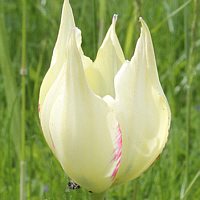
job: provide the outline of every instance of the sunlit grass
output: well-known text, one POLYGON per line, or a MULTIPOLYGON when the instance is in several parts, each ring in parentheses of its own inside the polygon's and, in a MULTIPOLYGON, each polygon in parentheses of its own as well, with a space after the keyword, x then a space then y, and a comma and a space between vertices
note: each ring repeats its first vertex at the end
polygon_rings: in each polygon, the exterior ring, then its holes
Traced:
MULTIPOLYGON (((136 199, 141 200, 145 199, 158 200, 178 200, 186 191, 188 199, 198 200, 200 195, 200 179, 199 175, 200 165, 200 124, 200 62, 198 54, 200 50, 200 33, 196 31, 200 25, 196 24, 193 30, 192 26, 196 12, 193 7, 194 1, 188 2, 187 6, 188 12, 188 30, 184 29, 184 9, 179 9, 187 1, 171 0, 153 0, 149 1, 135 0, 109 0, 102 2, 104 9, 99 5, 99 1, 95 1, 96 5, 96 25, 93 21, 94 11, 90 0, 70 0, 75 17, 76 25, 81 29, 83 40, 82 46, 85 54, 95 60, 94 43, 98 47, 98 41, 101 41, 111 23, 113 14, 118 14, 116 29, 118 37, 127 59, 131 57, 134 51, 136 41, 139 36, 139 27, 138 16, 142 16, 152 31, 152 36, 157 62, 160 80, 170 104, 172 112, 172 123, 168 142, 162 154, 152 167, 137 179, 137 186, 136 199), (188 83, 186 78, 192 76, 190 95, 190 125, 189 146, 187 146, 187 126, 186 122, 188 114, 187 107, 188 101, 186 97, 188 83), (185 51, 184 38, 188 33, 189 47, 192 42, 194 49, 187 59, 185 51), (188 71, 186 67, 187 60, 192 58, 192 70, 188 71), (185 173, 188 162, 188 180, 185 188, 185 173), (94 33, 98 38, 94 39, 94 33), (190 30, 194 31, 192 35, 190 30)), ((53 48, 57 37, 63 1, 36 0, 27 2, 26 32, 27 36, 26 55, 26 65, 28 72, 26 79, 26 141, 25 145, 26 171, 26 191, 27 199, 35 200, 42 199, 50 199, 54 200, 67 199, 75 200, 80 199, 86 200, 89 196, 88 192, 83 189, 72 191, 67 188, 68 179, 47 145, 42 134, 38 117, 38 93, 41 82, 50 64, 53 48)), ((0 4, 0 130, 0 199, 5 200, 19 199, 20 166, 20 115, 21 106, 19 102, 21 98, 21 78, 20 74, 22 41, 22 1, 2 0, 0 4)), ((112 200, 123 199, 128 200, 133 198, 134 181, 110 190, 106 194, 106 199, 112 200)), ((197 10, 200 10, 200 5, 197 3, 197 10)))

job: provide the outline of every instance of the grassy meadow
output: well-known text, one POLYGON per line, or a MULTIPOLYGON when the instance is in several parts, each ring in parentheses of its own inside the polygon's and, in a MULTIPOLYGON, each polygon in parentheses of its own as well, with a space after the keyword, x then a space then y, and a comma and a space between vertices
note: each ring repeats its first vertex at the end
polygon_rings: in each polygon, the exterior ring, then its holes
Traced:
MULTIPOLYGON (((119 0, 70 0, 77 26, 81 29, 83 38, 82 47, 85 54, 94 60, 98 49, 111 23, 113 14, 118 14, 116 29, 117 34, 125 55, 126 59, 131 59, 140 31, 139 17, 142 16, 151 31, 161 85, 169 102, 172 114, 172 122, 168 142, 163 152, 157 161, 145 173, 135 180, 124 185, 107 191, 105 200, 176 200, 181 199, 200 200, 200 55, 200 18, 199 14, 200 4, 198 0, 119 0)), ((89 193, 82 188, 78 190, 69 190, 67 186, 69 179, 47 145, 42 133, 38 117, 38 103, 39 89, 45 74, 49 68, 53 49, 56 41, 60 20, 63 0, 36 0, 32 1, 18 0, 0 0, 0 7, 0 200, 7 200, 38 200, 42 199, 55 200, 85 200, 89 198, 89 193), (20 186, 20 175, 25 184, 20 186)))

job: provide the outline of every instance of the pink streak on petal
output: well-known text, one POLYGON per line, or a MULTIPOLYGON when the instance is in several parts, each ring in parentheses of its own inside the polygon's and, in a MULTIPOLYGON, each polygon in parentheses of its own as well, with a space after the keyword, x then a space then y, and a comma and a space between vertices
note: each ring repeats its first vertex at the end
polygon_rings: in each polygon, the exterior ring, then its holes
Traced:
POLYGON ((116 129, 116 147, 114 151, 115 153, 115 155, 112 161, 117 161, 116 167, 115 168, 112 174, 111 178, 114 179, 116 175, 117 174, 121 159, 122 147, 122 134, 119 124, 118 125, 116 129))
MULTIPOLYGON (((39 120, 42 132, 43 132, 41 122, 41 120, 39 116, 39 120)), ((40 105, 39 103, 38 110, 40 114, 40 105)))

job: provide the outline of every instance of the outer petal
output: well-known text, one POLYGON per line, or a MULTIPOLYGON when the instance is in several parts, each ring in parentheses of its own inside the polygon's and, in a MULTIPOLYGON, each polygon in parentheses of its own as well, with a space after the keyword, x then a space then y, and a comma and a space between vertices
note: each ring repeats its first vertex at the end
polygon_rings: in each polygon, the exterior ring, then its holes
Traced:
POLYGON ((123 138, 122 139, 123 143, 121 163, 113 186, 125 183, 137 177, 150 167, 162 151, 167 141, 171 117, 169 106, 159 81, 151 37, 148 28, 143 20, 141 19, 142 26, 141 35, 137 43, 135 53, 131 61, 124 64, 117 75, 115 79, 116 98, 114 101, 109 95, 104 98, 117 114, 117 116, 121 129, 123 138))
POLYGON ((57 77, 65 61, 65 51, 69 38, 70 29, 74 27, 75 27, 74 19, 70 4, 69 5, 69 0, 65 0, 63 6, 61 21, 59 32, 56 44, 54 48, 53 54, 50 67, 48 71, 45 76, 45 77, 41 86, 40 92, 40 96, 39 100, 40 108, 41 110, 42 105, 47 93, 57 77))
POLYGON ((97 54, 96 61, 95 59, 94 64, 87 68, 85 71, 88 82, 91 88, 95 93, 96 94, 102 97, 106 95, 110 95, 113 97, 115 96, 114 85, 114 78, 117 73, 121 67, 125 60, 122 50, 115 32, 115 26, 117 18, 117 15, 114 15, 113 19, 112 24, 109 29, 101 47, 100 48, 97 54))
POLYGON ((121 133, 116 116, 112 110, 103 99, 93 93, 88 85, 83 68, 81 56, 80 52, 78 50, 75 37, 75 28, 69 43, 67 56, 65 65, 62 69, 57 79, 49 91, 44 101, 41 118, 42 127, 46 127, 45 131, 49 131, 53 143, 55 153, 63 168, 69 177, 73 179, 76 183, 93 192, 98 193, 105 191, 111 186, 119 166, 121 155, 121 133))
MULTIPOLYGON (((59 32, 56 44, 54 48, 53 54, 50 67, 44 78, 40 89, 39 102, 39 117, 41 118, 41 111, 43 107, 43 103, 45 99, 47 94, 57 78, 64 64, 66 57, 66 50, 69 40, 70 35, 70 31, 75 25, 74 19, 71 7, 69 3, 69 0, 65 0, 63 5, 61 21, 59 32)), ((84 65, 85 68, 90 65, 92 64, 92 62, 88 57, 84 56, 80 44, 81 46, 81 31, 77 29, 76 34, 76 39, 78 47, 81 53, 81 55, 84 65)), ((46 140, 48 144, 54 153, 55 154, 52 141, 50 135, 45 131, 43 131, 46 140)), ((43 130, 46 127, 42 127, 43 130)))

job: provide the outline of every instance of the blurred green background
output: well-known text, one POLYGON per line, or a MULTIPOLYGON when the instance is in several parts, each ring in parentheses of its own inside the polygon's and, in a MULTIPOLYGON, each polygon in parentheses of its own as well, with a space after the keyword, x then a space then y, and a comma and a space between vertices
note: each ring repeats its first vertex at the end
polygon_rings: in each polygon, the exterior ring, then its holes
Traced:
MULTIPOLYGON (((133 199, 144 200, 175 200, 183 198, 194 200, 200 199, 200 83, 200 31, 198 31, 200 24, 198 13, 200 6, 198 0, 148 0, 70 0, 77 26, 82 30, 83 41, 82 46, 84 53, 94 60, 97 50, 103 39, 111 23, 113 14, 118 14, 116 31, 127 60, 132 57, 136 42, 139 37, 140 29, 139 17, 142 16, 151 31, 157 63, 160 80, 170 105, 172 113, 172 121, 168 143, 160 157, 150 169, 134 181, 110 190, 106 194, 106 199, 113 200, 129 200, 133 199)), ((83 189, 72 191, 67 188, 68 179, 47 145, 42 134, 38 117, 38 94, 42 80, 50 65, 52 53, 56 41, 59 25, 63 0, 34 0, 26 2, 24 21, 26 26, 26 37, 22 36, 23 18, 25 0, 0 0, 0 7, 0 200, 15 200, 20 198, 20 162, 25 160, 25 185, 24 192, 29 200, 50 199, 56 200, 65 199, 88 199, 89 193, 83 189), (20 75, 25 73, 24 66, 27 70, 27 75, 20 75)))

